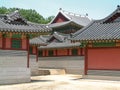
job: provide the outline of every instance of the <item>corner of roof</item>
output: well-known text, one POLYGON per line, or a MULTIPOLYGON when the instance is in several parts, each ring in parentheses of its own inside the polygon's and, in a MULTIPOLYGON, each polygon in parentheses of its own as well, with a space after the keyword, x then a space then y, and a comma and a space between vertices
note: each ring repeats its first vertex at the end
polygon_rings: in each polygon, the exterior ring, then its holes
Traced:
POLYGON ((92 21, 86 26, 74 33, 73 34, 73 38, 80 34, 81 33, 86 29, 92 25, 92 24, 96 22, 94 19, 93 21, 92 21))
POLYGON ((120 13, 120 5, 117 5, 117 8, 110 14, 104 18, 99 20, 96 20, 96 22, 104 22, 105 21, 117 13, 120 13))

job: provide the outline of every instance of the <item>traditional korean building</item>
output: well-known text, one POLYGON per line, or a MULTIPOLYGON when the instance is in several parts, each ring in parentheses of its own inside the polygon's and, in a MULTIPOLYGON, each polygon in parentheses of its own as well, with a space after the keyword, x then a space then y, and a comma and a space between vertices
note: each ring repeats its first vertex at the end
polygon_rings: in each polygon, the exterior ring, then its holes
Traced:
MULTIPOLYGON (((44 25, 42 25, 34 24, 29 22, 25 19, 19 14, 18 10, 16 10, 16 11, 6 15, 0 15, 0 84, 16 83, 25 82, 30 82, 30 66, 29 61, 30 63, 30 56, 29 58, 30 53, 29 52, 29 48, 30 44, 29 43, 29 39, 40 35, 46 34, 52 30, 48 28, 44 25)), ((34 53, 37 53, 35 50, 34 53)))
POLYGON ((48 44, 46 46, 42 46, 38 47, 39 52, 38 53, 39 58, 38 59, 39 68, 48 68, 55 69, 53 68, 58 69, 65 69, 66 73, 73 74, 79 74, 83 73, 83 67, 84 63, 83 59, 84 51, 81 47, 80 49, 80 45, 79 41, 78 43, 71 43, 70 36, 69 34, 65 34, 57 32, 54 32, 52 35, 44 36, 39 37, 45 42, 48 44), (79 60, 80 59, 82 60, 79 60))
POLYGON ((96 20, 94 21, 90 24, 81 30, 80 30, 74 34, 74 38, 71 40, 74 42, 79 42, 81 43, 81 47, 85 48, 85 75, 91 76, 89 75, 106 76, 119 76, 120 74, 120 40, 120 6, 118 6, 116 10, 111 14, 105 18, 100 20, 96 20))
POLYGON ((84 52, 83 48, 80 48, 80 43, 71 43, 70 38, 71 36, 72 38, 72 33, 76 32, 77 31, 87 25, 92 21, 88 16, 89 15, 81 15, 66 11, 60 9, 58 13, 52 21, 50 22, 49 27, 53 28, 52 29, 52 31, 51 35, 45 37, 45 36, 43 37, 47 44, 48 44, 47 46, 43 46, 39 47, 39 67, 42 68, 62 68, 66 70, 66 73, 75 74, 81 74, 83 71, 83 66, 84 60, 83 62, 83 57, 80 56, 84 56, 84 52), (81 59, 81 60, 78 59, 82 58, 81 59), (72 63, 72 67, 71 65, 72 63), (46 63, 48 64, 45 64, 46 63), (80 71, 82 72, 79 72, 80 71))
POLYGON ((80 45, 80 43, 71 43, 70 39, 70 35, 68 34, 64 34, 56 32, 53 33, 55 34, 50 35, 46 40, 46 41, 48 45, 44 46, 40 46, 39 48, 40 52, 39 51, 39 56, 44 57, 51 57, 66 56, 73 56, 76 55, 74 56, 81 55, 85 52, 79 52, 81 51, 79 47, 80 45))
POLYGON ((51 27, 53 29, 53 33, 54 31, 67 34, 73 33, 82 28, 90 23, 92 19, 91 20, 88 16, 88 14, 84 15, 77 14, 63 10, 62 11, 61 7, 58 13, 54 19, 50 22, 49 27, 51 27))

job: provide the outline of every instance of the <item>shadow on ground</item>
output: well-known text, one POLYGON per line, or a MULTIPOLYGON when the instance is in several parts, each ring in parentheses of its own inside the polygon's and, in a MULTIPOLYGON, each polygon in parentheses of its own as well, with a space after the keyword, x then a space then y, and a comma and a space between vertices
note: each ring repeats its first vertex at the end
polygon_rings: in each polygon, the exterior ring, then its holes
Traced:
POLYGON ((31 80, 31 83, 38 82, 53 82, 55 80, 31 80))

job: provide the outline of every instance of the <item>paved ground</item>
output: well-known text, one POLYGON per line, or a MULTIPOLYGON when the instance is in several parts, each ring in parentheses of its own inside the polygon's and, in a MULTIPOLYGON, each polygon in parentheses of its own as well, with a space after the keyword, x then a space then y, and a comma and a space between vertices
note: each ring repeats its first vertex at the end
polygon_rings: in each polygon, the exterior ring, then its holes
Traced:
POLYGON ((115 81, 99 80, 95 80, 85 79, 81 79, 81 76, 79 75, 53 75, 49 76, 38 76, 30 78, 33 80, 29 83, 20 84, 6 85, 2 85, 0 86, 0 90, 120 90, 120 81, 115 81))

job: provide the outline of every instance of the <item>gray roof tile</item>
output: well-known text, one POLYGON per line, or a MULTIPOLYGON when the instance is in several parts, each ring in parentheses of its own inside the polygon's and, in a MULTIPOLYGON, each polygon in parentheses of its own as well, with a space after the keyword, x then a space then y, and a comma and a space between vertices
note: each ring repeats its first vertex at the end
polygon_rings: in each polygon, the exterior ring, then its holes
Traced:
POLYGON ((118 10, 120 10, 120 8, 116 8, 118 9, 114 11, 114 12, 104 19, 100 20, 93 21, 92 23, 80 30, 73 34, 74 38, 73 36, 72 40, 100 40, 109 39, 107 40, 112 39, 120 39, 120 19, 116 21, 107 23, 104 23, 104 22, 117 13, 118 13, 118 10))
MULTIPOLYGON (((69 20, 68 22, 60 23, 61 24, 57 23, 50 26, 53 27, 60 26, 66 24, 67 24, 72 21, 73 22, 81 26, 85 26, 89 24, 89 23, 93 20, 88 17, 89 16, 83 15, 84 16, 77 14, 76 14, 62 10, 60 10, 58 14, 60 13, 69 20)), ((55 19, 57 16, 50 22, 52 23, 55 19)))
POLYGON ((30 45, 47 45, 46 41, 44 40, 42 36, 37 37, 32 39, 30 39, 30 45))
POLYGON ((46 46, 40 46, 39 49, 43 49, 52 48, 67 48, 71 47, 80 46, 80 43, 76 42, 78 43, 71 43, 70 41, 67 41, 59 43, 57 42, 53 42, 49 44, 46 46))
POLYGON ((15 12, 12 13, 7 15, 0 15, 0 31, 3 31, 8 32, 6 31, 13 32, 48 32, 53 30, 47 26, 49 25, 41 24, 32 23, 27 21, 19 15, 19 13, 15 11, 15 12), (15 19, 16 19, 19 18, 23 19, 23 22, 24 20, 26 24, 17 24, 9 23, 15 19), (6 16, 7 18, 8 19, 5 18, 6 16))

